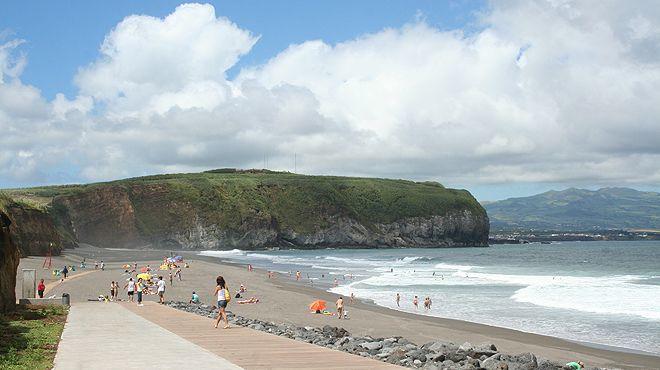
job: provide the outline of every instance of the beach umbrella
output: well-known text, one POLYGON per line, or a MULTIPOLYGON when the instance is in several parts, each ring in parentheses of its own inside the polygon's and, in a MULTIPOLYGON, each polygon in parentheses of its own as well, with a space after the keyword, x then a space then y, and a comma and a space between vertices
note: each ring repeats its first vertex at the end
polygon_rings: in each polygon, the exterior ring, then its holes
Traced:
POLYGON ((317 300, 313 302, 309 306, 312 311, 321 311, 325 309, 326 307, 326 302, 322 300, 317 300))
POLYGON ((140 278, 144 280, 149 280, 151 279, 151 275, 147 273, 142 273, 137 275, 137 278, 140 278))
POLYGON ((122 266, 123 268, 127 269, 131 267, 129 264, 126 264, 122 266))

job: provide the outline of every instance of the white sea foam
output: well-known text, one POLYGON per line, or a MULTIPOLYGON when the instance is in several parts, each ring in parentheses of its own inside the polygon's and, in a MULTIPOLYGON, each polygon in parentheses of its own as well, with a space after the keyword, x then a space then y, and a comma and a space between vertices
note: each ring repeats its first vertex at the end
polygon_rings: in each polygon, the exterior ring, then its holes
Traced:
POLYGON ((221 258, 224 257, 224 258, 244 256, 246 252, 238 249, 235 249, 231 250, 209 250, 201 251, 198 253, 199 255, 215 257, 221 258))
POLYGON ((451 264, 444 263, 440 263, 435 265, 436 270, 437 269, 448 270, 469 271, 475 268, 479 268, 476 266, 467 265, 451 264))

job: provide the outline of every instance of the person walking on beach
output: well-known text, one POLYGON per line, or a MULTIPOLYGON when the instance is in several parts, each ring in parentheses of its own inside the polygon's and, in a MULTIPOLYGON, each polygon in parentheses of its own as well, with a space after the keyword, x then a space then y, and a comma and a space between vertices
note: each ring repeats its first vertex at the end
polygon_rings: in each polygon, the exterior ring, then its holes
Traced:
POLYGON ((40 281, 38 285, 37 290, 39 298, 43 298, 44 297, 44 293, 45 289, 44 279, 40 279, 40 281))
POLYGON ((164 303, 165 283, 162 276, 159 276, 157 284, 157 290, 159 298, 159 302, 160 304, 164 304, 164 303))
POLYGON ((98 268, 98 261, 95 261, 94 266, 95 270, 99 269, 98 268))
POLYGON ((216 285, 214 293, 214 296, 217 296, 217 305, 219 312, 214 326, 216 329, 223 318, 225 323, 224 329, 230 328, 229 327, 227 316, 225 310, 229 301, 231 298, 229 291, 227 287, 224 279, 221 275, 216 278, 216 285))
POLYGON ((355 297, 353 292, 351 292, 350 299, 350 304, 352 305, 354 301, 354 299, 355 297))
POLYGON ((101 260, 100 265, 102 272, 104 269, 105 265, 103 260, 101 260))
POLYGON ((296 280, 299 281, 301 277, 301 275, 300 271, 296 271, 296 280))
POLYGON ((135 286, 135 287, 137 294, 137 305, 139 306, 143 306, 142 302, 142 298, 144 286, 142 278, 138 278, 138 280, 135 286))
POLYGON ((178 279, 178 281, 182 281, 182 273, 181 268, 178 268, 175 274, 175 275, 178 279))
POLYGON ((111 282, 110 291, 110 299, 111 301, 114 300, 115 294, 115 281, 113 281, 111 282))
POLYGON ((344 310, 344 304, 342 296, 339 296, 338 300, 336 301, 336 305, 337 309, 338 319, 342 319, 343 314, 344 310))
POLYGON ((397 307, 400 307, 400 295, 398 292, 396 295, 396 301, 397 307))
POLYGON ((418 296, 415 295, 413 300, 413 304, 416 310, 417 308, 418 310, 418 296))
POLYGON ((128 300, 131 302, 132 302, 134 301, 134 297, 135 283, 132 278, 129 278, 129 280, 125 286, 124 289, 127 289, 128 300))
POLYGON ((173 286, 173 275, 171 271, 170 270, 169 275, 170 286, 173 286))

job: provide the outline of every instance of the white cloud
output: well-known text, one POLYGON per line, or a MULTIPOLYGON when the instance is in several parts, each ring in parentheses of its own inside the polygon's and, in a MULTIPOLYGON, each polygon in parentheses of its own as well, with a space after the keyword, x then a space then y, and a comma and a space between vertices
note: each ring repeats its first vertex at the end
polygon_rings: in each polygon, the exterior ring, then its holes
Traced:
POLYGON ((81 90, 73 101, 59 94, 52 102, 44 101, 37 88, 22 84, 19 78, 26 59, 12 56, 21 42, 5 43, 0 49, 0 99, 0 129, 10 134, 0 137, 0 175, 16 182, 45 182, 52 178, 53 167, 75 168, 74 180, 98 180, 155 172, 196 170, 219 166, 260 167, 266 154, 272 168, 292 169, 293 153, 298 153, 298 169, 307 172, 426 178, 467 186, 480 183, 535 182, 589 184, 658 184, 660 173, 660 54, 660 11, 653 1, 613 2, 535 1, 494 2, 480 18, 481 30, 467 36, 459 31, 442 31, 420 20, 397 29, 387 29, 333 45, 317 40, 292 45, 262 65, 243 70, 235 80, 228 80, 226 73, 259 39, 225 18, 219 18, 211 5, 185 4, 163 19, 146 16, 128 16, 106 35, 98 60, 80 69, 74 80, 81 90))

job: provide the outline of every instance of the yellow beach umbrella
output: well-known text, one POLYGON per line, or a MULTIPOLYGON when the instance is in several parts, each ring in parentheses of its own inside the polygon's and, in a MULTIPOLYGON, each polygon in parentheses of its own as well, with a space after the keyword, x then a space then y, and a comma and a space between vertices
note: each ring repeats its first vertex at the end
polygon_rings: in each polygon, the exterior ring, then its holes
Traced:
POLYGON ((149 280, 151 279, 151 275, 147 273, 142 273, 137 275, 137 278, 140 278, 144 280, 149 280))

